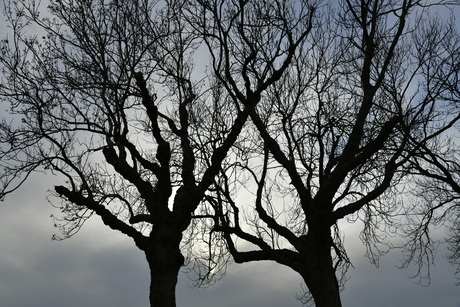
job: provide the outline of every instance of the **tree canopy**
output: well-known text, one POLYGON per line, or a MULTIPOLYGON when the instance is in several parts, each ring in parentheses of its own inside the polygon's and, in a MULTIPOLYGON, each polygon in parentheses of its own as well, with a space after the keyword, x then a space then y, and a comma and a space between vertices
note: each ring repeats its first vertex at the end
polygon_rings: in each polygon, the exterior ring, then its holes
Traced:
POLYGON ((414 261, 422 266, 434 247, 430 234, 431 226, 446 223, 451 229, 452 262, 458 261, 458 167, 460 162, 458 149, 460 37, 453 13, 450 19, 433 14, 435 8, 449 11, 444 2, 344 0, 330 3, 302 0, 166 0, 50 0, 47 8, 32 0, 5 2, 5 15, 11 31, 0 44, 0 101, 7 111, 0 125, 0 194, 2 198, 15 191, 35 171, 57 175, 63 183, 54 187, 53 195, 62 213, 56 220, 63 239, 74 235, 91 216, 98 215, 107 226, 130 237, 145 254, 151 270, 150 299, 152 306, 175 306, 174 290, 179 269, 195 257, 200 282, 207 282, 224 270, 229 252, 237 263, 272 259, 300 273, 317 307, 341 306, 339 293, 350 262, 343 244, 342 224, 362 221, 361 237, 371 261, 375 263, 393 244, 388 238, 394 234, 406 235, 407 263, 414 261))
MULTIPOLYGON (((56 220, 64 238, 73 236, 90 216, 98 215, 107 226, 130 237, 145 254, 151 270, 150 302, 155 306, 175 306, 174 290, 179 270, 184 264, 192 245, 201 241, 213 248, 206 236, 188 236, 192 241, 183 239, 183 235, 194 219, 207 218, 196 214, 229 151, 237 140, 252 110, 261 99, 263 93, 280 79, 310 31, 314 8, 307 4, 294 1, 154 1, 58 0, 50 1, 46 9, 38 2, 25 0, 5 2, 5 14, 11 34, 1 42, 0 68, 1 72, 0 98, 8 113, 0 124, 1 198, 13 192, 35 171, 58 175, 64 183, 54 187, 54 196, 63 201, 57 204, 63 214, 56 220)), ((208 272, 214 272, 213 261, 207 260, 208 272)), ((215 252, 206 252, 212 259, 215 252)))
POLYGON ((314 299, 316 306, 341 306, 339 292, 350 262, 343 244, 345 235, 341 226, 359 221, 364 225, 360 237, 367 249, 366 255, 374 263, 391 248, 402 247, 406 257, 404 265, 415 262, 420 266, 419 277, 424 278, 422 269, 432 261, 436 244, 430 232, 434 226, 443 223, 452 230, 452 260, 458 259, 458 147, 460 38, 454 17, 443 19, 431 13, 436 4, 417 1, 341 1, 337 6, 331 5, 319 13, 313 24, 313 29, 297 57, 275 87, 269 89, 252 113, 246 136, 246 147, 236 149, 235 156, 244 158, 228 162, 216 184, 213 209, 220 215, 215 228, 225 233, 229 248, 236 262, 272 260, 292 268, 302 276, 310 293, 304 300, 314 299), (398 234, 407 240, 398 246, 391 238, 398 234), (239 197, 244 189, 252 200, 239 197), (253 247, 248 249, 241 239, 253 247), (249 214, 245 206, 253 208, 249 214))

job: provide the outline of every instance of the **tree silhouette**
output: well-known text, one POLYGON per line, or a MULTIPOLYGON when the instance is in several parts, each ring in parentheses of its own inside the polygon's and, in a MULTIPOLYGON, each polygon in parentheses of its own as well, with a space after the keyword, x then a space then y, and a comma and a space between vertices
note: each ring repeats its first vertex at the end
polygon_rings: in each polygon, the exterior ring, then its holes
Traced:
POLYGON ((409 235, 405 247, 409 262, 414 260, 423 266, 433 247, 429 238, 430 222, 452 222, 452 259, 458 259, 458 193, 458 151, 459 89, 460 40, 454 19, 441 19, 429 14, 433 4, 416 1, 345 1, 323 6, 313 24, 313 30, 283 77, 265 93, 260 103, 250 113, 251 123, 242 133, 243 142, 233 149, 235 159, 227 159, 215 183, 210 210, 215 213, 214 230, 224 233, 230 251, 237 263, 265 260, 272 260, 291 268, 302 276, 310 295, 302 298, 305 302, 313 299, 317 307, 341 306, 339 291, 344 281, 344 274, 350 264, 343 242, 344 234, 343 225, 360 221, 364 225, 360 236, 367 249, 366 255, 374 263, 393 246, 389 238, 396 234, 409 235))
MULTIPOLYGON (((2 198, 13 192, 35 171, 58 175, 63 183, 54 187, 54 196, 63 201, 58 205, 63 214, 55 219, 64 239, 75 234, 90 216, 97 214, 105 225, 130 237, 145 254, 151 273, 150 300, 152 306, 175 306, 175 287, 179 270, 184 264, 184 253, 194 248, 180 246, 200 240, 183 240, 183 235, 195 219, 210 218, 196 213, 220 171, 222 164, 263 94, 281 78, 311 30, 314 9, 306 3, 293 1, 229 1, 69 0, 51 0, 46 10, 33 0, 5 1, 5 14, 11 34, 1 42, 0 68, 2 72, 0 94, 2 104, 9 103, 9 108, 0 126, 0 143, 2 198)), ((220 256, 210 251, 211 258, 220 256)))

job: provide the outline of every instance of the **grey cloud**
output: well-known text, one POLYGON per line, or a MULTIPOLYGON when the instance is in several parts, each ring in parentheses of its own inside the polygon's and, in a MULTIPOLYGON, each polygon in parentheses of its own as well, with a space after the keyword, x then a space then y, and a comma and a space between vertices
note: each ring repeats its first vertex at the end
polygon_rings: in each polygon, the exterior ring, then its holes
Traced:
MULTIPOLYGON (((0 205, 0 307, 60 307, 99 307, 103 306, 120 307, 133 306, 140 307, 148 305, 149 270, 143 255, 130 240, 102 225, 101 221, 95 216, 74 238, 60 242, 52 242, 51 237, 56 231, 49 216, 57 211, 44 201, 49 183, 32 183, 0 205)), ((460 307, 460 295, 453 276, 454 269, 439 257, 437 266, 433 268, 431 285, 425 288, 415 284, 407 276, 414 272, 395 269, 399 256, 395 251, 382 258, 381 267, 377 269, 370 265, 359 242, 353 241, 356 237, 351 231, 347 236, 350 254, 355 268, 349 271, 350 278, 342 295, 344 307, 406 307, 410 306, 425 307, 439 306, 446 307, 460 307)), ((182 274, 177 289, 178 307, 225 307, 229 306, 268 307, 301 307, 295 296, 299 292, 301 281, 296 273, 278 264, 267 262, 229 266, 228 275, 215 285, 205 289, 189 289, 190 281, 182 274)))

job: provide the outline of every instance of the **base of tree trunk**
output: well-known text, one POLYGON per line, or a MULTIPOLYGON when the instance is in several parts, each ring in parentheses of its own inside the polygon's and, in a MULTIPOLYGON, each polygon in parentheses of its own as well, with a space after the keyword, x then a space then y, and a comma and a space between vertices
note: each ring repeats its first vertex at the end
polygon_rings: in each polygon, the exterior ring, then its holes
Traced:
POLYGON ((148 264, 149 262, 151 281, 149 298, 151 307, 176 307, 176 287, 180 270, 184 262, 184 258, 179 249, 179 245, 174 250, 170 249, 160 249, 155 252, 151 252, 149 255, 146 253, 148 264))

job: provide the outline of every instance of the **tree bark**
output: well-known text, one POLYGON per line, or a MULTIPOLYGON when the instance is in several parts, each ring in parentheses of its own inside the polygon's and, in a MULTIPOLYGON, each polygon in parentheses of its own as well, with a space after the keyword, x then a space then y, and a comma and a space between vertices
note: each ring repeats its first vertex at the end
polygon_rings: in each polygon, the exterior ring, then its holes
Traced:
POLYGON ((304 280, 313 298, 316 307, 341 307, 340 291, 331 253, 332 244, 332 239, 329 231, 316 231, 311 228, 305 239, 305 249, 303 255, 303 269, 300 273, 304 280))
POLYGON ((170 234, 166 235, 162 234, 153 234, 154 237, 151 241, 151 245, 145 252, 148 263, 149 264, 151 280, 149 297, 151 307, 176 307, 176 287, 178 279, 178 275, 181 268, 184 263, 184 258, 180 251, 180 241, 182 236, 180 232, 179 234, 170 234))
POLYGON ((332 266, 328 267, 324 264, 320 264, 314 268, 314 263, 310 263, 311 267, 309 270, 308 277, 303 275, 303 277, 312 296, 316 307, 342 307, 339 288, 335 272, 332 266))

